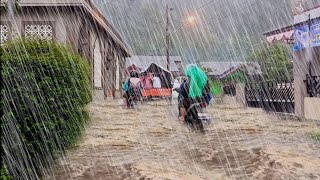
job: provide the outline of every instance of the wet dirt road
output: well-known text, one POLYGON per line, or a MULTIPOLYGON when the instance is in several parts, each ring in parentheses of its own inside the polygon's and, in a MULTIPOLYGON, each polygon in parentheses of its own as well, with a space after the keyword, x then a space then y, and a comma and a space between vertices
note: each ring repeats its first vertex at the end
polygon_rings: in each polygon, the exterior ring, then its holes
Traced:
POLYGON ((123 109, 117 102, 101 103, 93 103, 89 107, 92 120, 88 125, 82 141, 63 158, 58 161, 55 170, 55 176, 48 179, 65 180, 69 179, 86 180, 101 180, 144 179, 167 180, 232 179, 320 179, 320 143, 313 140, 307 134, 320 130, 319 125, 313 121, 299 121, 292 119, 282 119, 258 109, 245 108, 223 105, 215 105, 209 109, 214 116, 214 121, 210 126, 206 134, 193 133, 188 131, 186 127, 177 122, 175 105, 170 106, 164 101, 154 101, 143 105, 136 109, 123 109))

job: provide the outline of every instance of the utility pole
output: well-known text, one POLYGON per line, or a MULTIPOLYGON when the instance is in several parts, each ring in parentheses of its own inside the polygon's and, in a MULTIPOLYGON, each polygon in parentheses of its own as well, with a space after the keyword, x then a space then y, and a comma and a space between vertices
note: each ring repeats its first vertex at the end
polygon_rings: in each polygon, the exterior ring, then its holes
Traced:
POLYGON ((169 52, 170 46, 170 39, 169 24, 169 10, 170 12, 169 7, 167 3, 166 8, 166 33, 165 31, 166 35, 165 33, 166 43, 166 54, 167 66, 167 70, 170 71, 169 66, 170 68, 170 50, 169 52))

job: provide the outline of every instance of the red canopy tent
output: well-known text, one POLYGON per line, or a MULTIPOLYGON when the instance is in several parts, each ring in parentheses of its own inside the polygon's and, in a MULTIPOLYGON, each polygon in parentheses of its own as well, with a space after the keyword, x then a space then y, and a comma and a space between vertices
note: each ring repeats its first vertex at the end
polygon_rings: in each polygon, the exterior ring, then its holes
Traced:
POLYGON ((171 97, 172 95, 173 80, 173 76, 171 72, 160 66, 156 64, 152 63, 145 71, 141 73, 141 76, 146 76, 146 75, 151 73, 154 77, 158 77, 160 79, 161 83, 161 88, 157 88, 145 89, 143 91, 143 96, 146 97, 152 98, 153 97, 171 97))

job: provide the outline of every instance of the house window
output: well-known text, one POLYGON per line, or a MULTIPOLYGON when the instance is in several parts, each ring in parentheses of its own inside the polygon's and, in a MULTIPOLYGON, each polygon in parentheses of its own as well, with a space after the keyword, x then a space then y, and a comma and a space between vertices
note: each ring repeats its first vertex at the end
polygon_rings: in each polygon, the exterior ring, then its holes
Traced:
POLYGON ((51 40, 54 38, 54 29, 52 23, 53 22, 45 22, 39 21, 41 22, 24 22, 24 35, 26 38, 35 37, 42 39, 51 40))
POLYGON ((7 23, 0 22, 0 44, 1 46, 7 41, 10 39, 10 35, 11 31, 10 32, 11 27, 10 29, 10 25, 11 24, 7 23))

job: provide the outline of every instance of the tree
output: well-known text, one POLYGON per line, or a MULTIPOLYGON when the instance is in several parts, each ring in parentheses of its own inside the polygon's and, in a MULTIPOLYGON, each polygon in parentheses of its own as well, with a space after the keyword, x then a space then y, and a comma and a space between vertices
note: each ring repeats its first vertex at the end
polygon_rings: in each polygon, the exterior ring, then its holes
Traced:
POLYGON ((267 81, 277 81, 281 82, 292 81, 293 79, 293 67, 292 56, 290 52, 290 48, 288 45, 284 44, 273 44, 275 45, 268 46, 264 46, 260 49, 255 49, 247 59, 248 62, 258 62, 261 68, 263 76, 267 81))

